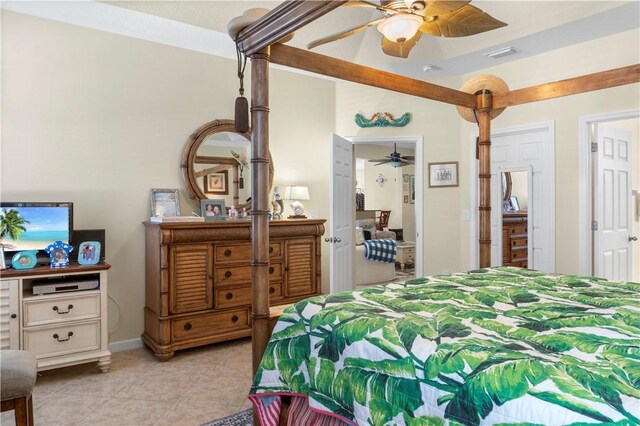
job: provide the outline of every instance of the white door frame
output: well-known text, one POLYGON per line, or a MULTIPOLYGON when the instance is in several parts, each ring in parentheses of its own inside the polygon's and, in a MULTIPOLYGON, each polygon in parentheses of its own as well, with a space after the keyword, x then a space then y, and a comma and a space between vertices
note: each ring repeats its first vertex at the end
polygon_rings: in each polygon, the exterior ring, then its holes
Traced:
POLYGON ((393 136, 383 137, 379 136, 363 137, 347 137, 346 139, 350 140, 355 144, 374 144, 389 143, 390 147, 394 143, 415 143, 415 160, 416 196, 415 204, 416 230, 416 258, 415 271, 416 277, 420 277, 424 275, 423 217, 424 211, 423 198, 424 200, 424 181, 423 136, 393 136))
MULTIPOLYGON (((475 156, 476 150, 476 140, 477 134, 471 134, 469 139, 470 143, 469 171, 470 175, 470 203, 471 209, 469 229, 469 234, 471 241, 469 255, 469 269, 477 269, 479 266, 479 246, 478 241, 479 237, 478 220, 478 163, 475 156)), ((555 123, 551 121, 491 130, 491 138, 516 133, 523 133, 534 132, 542 130, 547 130, 552 137, 552 145, 554 149, 553 153, 551 153, 553 162, 555 164, 555 123)), ((550 248, 552 255, 555 270, 555 196, 554 194, 551 205, 553 222, 554 223, 550 224, 552 239, 550 248)), ((555 193, 555 170, 552 170, 554 186, 552 189, 555 193)), ((529 224, 529 232, 533 229, 529 224)), ((533 202, 532 197, 529 202, 533 202)))
POLYGON ((579 261, 579 274, 587 276, 593 275, 593 238, 591 228, 591 221, 593 220, 592 207, 592 190, 591 186, 592 182, 593 168, 591 158, 591 135, 589 129, 592 124, 600 124, 612 121, 616 121, 636 118, 640 118, 640 109, 579 117, 579 177, 578 188, 579 198, 578 202, 579 220, 578 245, 579 261))

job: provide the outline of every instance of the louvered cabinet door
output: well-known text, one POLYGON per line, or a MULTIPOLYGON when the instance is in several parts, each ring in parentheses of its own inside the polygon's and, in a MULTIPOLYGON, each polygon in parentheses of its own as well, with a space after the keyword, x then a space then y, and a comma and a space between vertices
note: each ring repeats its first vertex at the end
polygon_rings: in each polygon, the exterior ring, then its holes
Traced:
POLYGON ((178 245, 170 247, 170 263, 169 268, 171 272, 170 283, 170 314, 189 313, 213 308, 212 269, 213 250, 210 244, 193 244, 191 245, 178 245))
POLYGON ((1 280, 0 285, 0 349, 10 349, 15 350, 19 349, 19 288, 19 284, 17 280, 1 280))
POLYGON ((286 297, 292 297, 315 294, 317 286, 316 284, 317 276, 316 251, 316 244, 315 239, 311 238, 305 239, 290 240, 286 242, 285 279, 285 293, 286 297))

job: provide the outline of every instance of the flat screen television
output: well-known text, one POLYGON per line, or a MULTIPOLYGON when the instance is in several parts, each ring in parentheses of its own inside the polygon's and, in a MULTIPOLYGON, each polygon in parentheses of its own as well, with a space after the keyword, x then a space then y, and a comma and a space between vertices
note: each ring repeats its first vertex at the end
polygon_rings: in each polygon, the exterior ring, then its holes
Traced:
MULTIPOLYGON (((56 241, 60 241, 70 244, 73 231, 73 203, 69 202, 0 202, 0 209, 0 220, 4 220, 9 212, 14 218, 9 221, 24 227, 16 234, 17 238, 13 238, 8 231, 0 241, 3 246, 6 255, 11 255, 16 252, 26 250, 38 250, 40 256, 48 256, 44 250, 48 245, 56 241), (10 213, 13 209, 14 213, 10 213)), ((1 229, 5 229, 4 224, 1 229)))

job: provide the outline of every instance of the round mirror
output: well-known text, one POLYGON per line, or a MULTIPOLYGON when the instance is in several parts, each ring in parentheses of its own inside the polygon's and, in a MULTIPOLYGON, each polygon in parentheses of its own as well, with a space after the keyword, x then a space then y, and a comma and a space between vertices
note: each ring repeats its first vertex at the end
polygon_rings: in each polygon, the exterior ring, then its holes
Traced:
MULTIPOLYGON (((223 199, 227 208, 234 206, 239 211, 250 209, 251 185, 251 153, 250 132, 244 133, 235 132, 234 120, 215 120, 200 127, 189 137, 183 153, 181 166, 186 187, 191 198, 199 202, 204 199, 223 199)), ((274 176, 273 162, 269 153, 269 190, 272 188, 274 176)))

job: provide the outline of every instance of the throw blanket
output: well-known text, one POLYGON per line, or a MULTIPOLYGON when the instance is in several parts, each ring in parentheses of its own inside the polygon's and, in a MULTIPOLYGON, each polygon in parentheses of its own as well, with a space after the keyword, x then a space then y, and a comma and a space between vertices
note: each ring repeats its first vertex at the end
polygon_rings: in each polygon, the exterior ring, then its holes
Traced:
POLYGON ((365 246, 365 258, 369 260, 388 263, 394 263, 396 256, 396 241, 392 239, 380 239, 378 240, 367 240, 364 242, 365 246))
MULTIPOLYGON (((338 293, 306 299, 286 309, 276 325, 255 378, 250 397, 256 407, 269 402, 269 396, 294 395, 308 398, 310 409, 360 425, 550 425, 583 425, 601 423, 630 426, 640 423, 640 283, 610 282, 598 278, 550 274, 524 269, 501 267, 445 276, 435 276, 375 286, 359 291, 338 293)), ((263 425, 273 424, 262 418, 263 425)))

